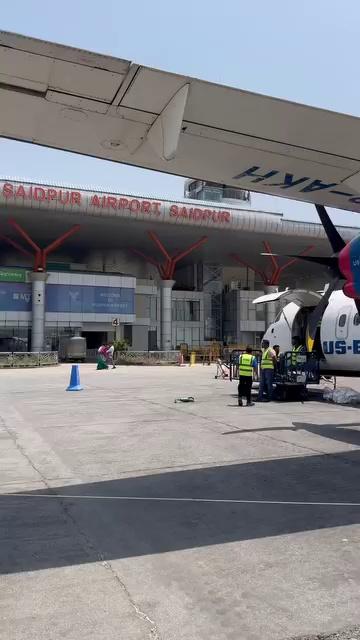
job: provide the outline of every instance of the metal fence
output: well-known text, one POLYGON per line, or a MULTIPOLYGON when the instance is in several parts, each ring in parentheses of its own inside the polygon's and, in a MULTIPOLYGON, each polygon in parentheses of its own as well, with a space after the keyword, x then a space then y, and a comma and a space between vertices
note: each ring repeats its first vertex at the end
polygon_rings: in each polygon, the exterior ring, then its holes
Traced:
POLYGON ((0 352, 0 368, 23 368, 28 367, 51 366, 58 364, 58 352, 54 351, 50 352, 0 352))
POLYGON ((180 351, 174 351, 130 351, 120 352, 116 354, 115 362, 119 364, 142 364, 146 365, 167 364, 176 364, 179 360, 180 351))
MULTIPOLYGON (((114 360, 116 364, 142 364, 146 365, 165 364, 177 364, 179 360, 180 351, 176 350, 170 351, 131 351, 117 352, 115 355, 114 360)), ((97 349, 88 349, 86 353, 86 358, 87 362, 96 362, 98 355, 97 349)))

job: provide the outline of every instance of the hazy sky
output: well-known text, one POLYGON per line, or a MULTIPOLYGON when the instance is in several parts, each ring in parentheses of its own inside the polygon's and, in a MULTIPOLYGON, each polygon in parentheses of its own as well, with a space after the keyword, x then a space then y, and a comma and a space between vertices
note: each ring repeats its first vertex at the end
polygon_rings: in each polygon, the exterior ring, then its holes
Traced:
MULTIPOLYGON (((359 85, 356 72, 360 49, 359 38, 360 0, 300 0, 295 3, 288 0, 254 0, 250 3, 239 0, 126 0, 12 0, 1 3, 0 28, 136 61, 143 64, 204 79, 355 115, 360 116, 359 85)), ((183 196, 183 179, 121 165, 0 139, 0 175, 85 185, 96 185, 108 189, 163 196, 179 197, 183 196)), ((253 195, 253 207, 283 212, 287 217, 317 220, 312 206, 278 198, 253 195)), ((360 226, 360 216, 342 212, 333 214, 338 223, 360 226)))

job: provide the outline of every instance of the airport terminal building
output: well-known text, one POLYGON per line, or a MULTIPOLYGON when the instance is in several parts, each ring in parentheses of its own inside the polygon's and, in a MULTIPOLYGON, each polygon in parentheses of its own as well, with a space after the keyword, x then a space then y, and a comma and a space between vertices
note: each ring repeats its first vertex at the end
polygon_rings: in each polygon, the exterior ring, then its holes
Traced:
MULTIPOLYGON (((0 180, 0 351, 59 350, 62 340, 77 334, 86 338, 88 349, 95 349, 104 341, 116 337, 125 339, 132 350, 172 350, 185 343, 191 348, 219 341, 231 344, 259 344, 267 323, 273 321, 276 310, 272 304, 265 308, 251 304, 255 297, 280 287, 294 286, 318 289, 326 282, 326 276, 320 268, 262 254, 271 252, 283 254, 304 252, 327 255, 329 250, 321 225, 287 220, 282 215, 252 210, 249 193, 196 181, 186 181, 184 199, 171 201, 139 194, 105 193, 101 189, 36 183, 6 178, 0 180)), ((350 228, 341 231, 346 240, 352 238, 358 231, 350 228)))

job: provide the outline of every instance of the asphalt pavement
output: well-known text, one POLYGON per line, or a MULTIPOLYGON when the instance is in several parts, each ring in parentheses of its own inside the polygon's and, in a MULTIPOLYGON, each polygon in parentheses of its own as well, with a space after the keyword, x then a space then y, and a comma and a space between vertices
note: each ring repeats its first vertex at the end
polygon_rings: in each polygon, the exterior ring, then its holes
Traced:
MULTIPOLYGON (((115 370, 95 371, 95 365, 80 365, 82 392, 66 392, 70 373, 68 364, 54 368, 0 371, 0 640, 104 640, 212 640, 359 639, 360 609, 360 409, 333 405, 318 401, 262 404, 238 408, 235 383, 214 378, 216 368, 200 365, 193 367, 119 367, 115 370), (194 396, 195 403, 173 402, 181 396, 194 396)), ((337 383, 360 389, 359 380, 341 380, 337 383)))

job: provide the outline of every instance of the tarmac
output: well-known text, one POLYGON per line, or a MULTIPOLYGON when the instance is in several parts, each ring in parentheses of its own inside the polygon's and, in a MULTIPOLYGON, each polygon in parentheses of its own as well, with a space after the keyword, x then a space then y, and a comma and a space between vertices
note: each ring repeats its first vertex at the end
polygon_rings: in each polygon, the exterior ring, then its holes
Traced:
MULTIPOLYGON (((307 402, 257 404, 253 407, 237 407, 236 382, 215 379, 215 367, 119 367, 115 370, 95 371, 95 365, 80 365, 82 392, 65 392, 70 376, 69 364, 53 368, 0 370, 0 640, 211 640, 360 639, 360 409, 329 404, 313 399, 307 402), (195 403, 173 402, 181 396, 194 396, 195 403)), ((337 382, 360 390, 360 380, 348 379, 337 382)))

